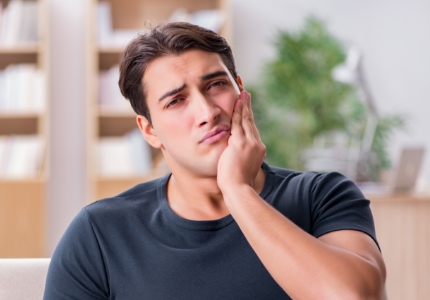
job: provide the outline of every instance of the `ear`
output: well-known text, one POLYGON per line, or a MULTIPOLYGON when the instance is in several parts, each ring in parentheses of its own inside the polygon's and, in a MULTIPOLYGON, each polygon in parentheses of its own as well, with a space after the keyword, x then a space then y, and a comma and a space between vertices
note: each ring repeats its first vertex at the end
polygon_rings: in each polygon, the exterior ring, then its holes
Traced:
POLYGON ((238 75, 237 77, 237 81, 239 85, 239 89, 240 91, 244 90, 244 89, 241 77, 238 75))
POLYGON ((136 120, 140 130, 142 134, 145 139, 152 147, 157 148, 161 148, 162 146, 161 142, 160 142, 156 133, 153 127, 152 126, 145 117, 141 115, 137 115, 136 120))

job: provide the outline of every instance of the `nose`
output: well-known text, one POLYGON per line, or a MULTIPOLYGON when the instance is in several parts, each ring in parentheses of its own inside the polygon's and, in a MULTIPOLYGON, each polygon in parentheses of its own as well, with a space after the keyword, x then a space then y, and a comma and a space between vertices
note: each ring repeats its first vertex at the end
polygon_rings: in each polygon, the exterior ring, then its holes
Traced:
POLYGON ((221 109, 210 97, 206 97, 202 93, 197 93, 195 103, 195 107, 196 125, 199 127, 203 126, 207 124, 212 124, 217 121, 218 118, 221 113, 221 109))

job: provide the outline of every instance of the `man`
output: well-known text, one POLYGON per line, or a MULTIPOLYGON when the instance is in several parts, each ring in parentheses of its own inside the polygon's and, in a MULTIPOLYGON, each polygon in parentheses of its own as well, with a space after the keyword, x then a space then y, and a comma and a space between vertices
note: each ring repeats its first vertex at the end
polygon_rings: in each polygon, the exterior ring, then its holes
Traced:
POLYGON ((137 186, 117 196, 94 203, 84 208, 70 225, 53 255, 46 284, 45 299, 324 299, 381 299, 385 278, 385 267, 377 245, 369 203, 355 185, 340 174, 302 173, 271 167, 264 163, 265 149, 253 120, 250 94, 245 91, 241 79, 236 72, 231 51, 225 40, 212 32, 186 23, 170 23, 157 27, 132 41, 124 52, 120 68, 120 89, 136 111, 138 125, 145 139, 151 146, 161 149, 171 171, 169 175, 137 186))

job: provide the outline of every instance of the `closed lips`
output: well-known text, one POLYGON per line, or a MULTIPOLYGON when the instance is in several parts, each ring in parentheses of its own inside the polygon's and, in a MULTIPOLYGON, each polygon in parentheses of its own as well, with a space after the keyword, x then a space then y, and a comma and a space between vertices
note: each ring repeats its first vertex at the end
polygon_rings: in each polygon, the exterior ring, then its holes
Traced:
POLYGON ((220 125, 213 130, 208 133, 201 139, 199 143, 201 143, 205 141, 207 139, 220 133, 221 132, 230 130, 228 125, 220 125))

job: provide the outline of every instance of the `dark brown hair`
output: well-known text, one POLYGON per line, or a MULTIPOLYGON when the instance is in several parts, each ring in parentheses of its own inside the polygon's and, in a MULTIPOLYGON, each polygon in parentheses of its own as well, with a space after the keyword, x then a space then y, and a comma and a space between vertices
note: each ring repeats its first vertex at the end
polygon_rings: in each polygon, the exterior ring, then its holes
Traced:
POLYGON ((160 25, 150 30, 150 32, 141 34, 129 43, 122 55, 120 63, 120 72, 119 85, 122 95, 129 100, 133 109, 137 114, 145 116, 151 124, 150 115, 146 101, 146 96, 142 80, 146 69, 150 62, 161 57, 172 54, 178 55, 183 53, 188 50, 196 49, 219 54, 222 60, 235 80, 237 81, 237 75, 233 55, 230 47, 224 38, 209 30, 189 23, 181 22, 173 22, 160 25))

